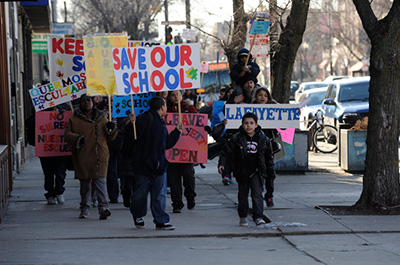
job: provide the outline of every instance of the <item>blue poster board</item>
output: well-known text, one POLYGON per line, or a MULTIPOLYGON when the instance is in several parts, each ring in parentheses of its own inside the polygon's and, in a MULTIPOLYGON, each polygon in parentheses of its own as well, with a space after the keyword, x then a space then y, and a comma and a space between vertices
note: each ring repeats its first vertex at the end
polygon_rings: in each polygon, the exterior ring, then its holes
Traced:
POLYGON ((224 116, 223 110, 225 103, 225 101, 214 101, 212 114, 213 118, 211 122, 211 128, 212 128, 216 125, 220 123, 225 117, 224 116))
MULTIPOLYGON (((131 113, 131 100, 130 96, 114 96, 113 99, 112 113, 112 117, 126 117, 130 115, 131 113)), ((151 93, 144 93, 132 95, 133 100, 134 104, 134 108, 135 114, 136 116, 146 111, 150 108, 149 105, 149 100, 157 95, 153 92, 149 92, 151 93)))
POLYGON ((259 21, 254 21, 252 26, 250 30, 250 34, 267 34, 269 28, 271 23, 270 21, 258 20, 259 21))

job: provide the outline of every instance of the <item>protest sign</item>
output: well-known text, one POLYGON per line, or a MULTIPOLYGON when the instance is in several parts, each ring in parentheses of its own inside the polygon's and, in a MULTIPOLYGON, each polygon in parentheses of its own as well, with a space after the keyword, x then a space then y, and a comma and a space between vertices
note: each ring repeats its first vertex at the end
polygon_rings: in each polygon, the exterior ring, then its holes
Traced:
MULTIPOLYGON (((130 96, 114 96, 113 98, 113 102, 112 117, 126 117, 130 115, 132 111, 130 110, 132 109, 131 100, 130 96)), ((134 104, 134 109, 135 115, 138 115, 146 111, 150 108, 149 103, 150 99, 155 97, 157 93, 151 92, 149 93, 145 93, 134 95, 132 95, 134 104)))
POLYGON ((118 47, 127 47, 127 35, 124 33, 116 33, 114 34, 92 35, 84 36, 84 51, 85 55, 86 69, 88 92, 89 95, 112 95, 117 93, 113 68, 112 61, 111 49, 118 47))
POLYGON ((156 45, 156 46, 161 44, 160 42, 150 41, 142 41, 128 40, 128 47, 151 47, 156 45))
POLYGON ((112 50, 113 66, 119 95, 134 94, 150 92, 167 91, 181 89, 185 89, 200 88, 199 70, 200 66, 200 46, 197 42, 191 44, 169 45, 154 46, 149 48, 139 47, 120 48, 112 50))
POLYGON ((225 103, 225 101, 223 101, 217 100, 219 101, 214 101, 213 105, 212 116, 213 118, 211 122, 211 128, 212 128, 216 125, 220 123, 224 118, 223 110, 225 103))
POLYGON ((229 129, 235 129, 239 128, 242 124, 242 119, 244 114, 248 112, 252 112, 256 114, 258 118, 258 123, 263 129, 272 128, 299 128, 299 116, 298 112, 299 108, 297 104, 226 104, 225 107, 225 115, 228 122, 226 128, 229 129))
POLYGON ((292 145, 295 133, 295 128, 291 128, 283 129, 278 128, 277 130, 281 135, 282 141, 292 145))
POLYGON ((44 111, 35 113, 35 156, 39 157, 58 156, 64 156, 71 155, 71 146, 66 143, 64 136, 64 132, 68 122, 73 113, 72 111, 66 111, 62 112, 54 111, 44 111))
POLYGON ((40 86, 29 90, 29 93, 36 111, 40 111, 60 104, 68 102, 81 97, 81 95, 86 94, 86 81, 85 73, 81 73, 80 75, 77 74, 70 77, 65 78, 58 81, 40 86))
POLYGON ((266 34, 256 34, 253 38, 249 38, 250 44, 250 45, 254 45, 251 53, 253 57, 265 57, 269 56, 269 44, 268 46, 269 40, 268 41, 269 36, 266 34))
POLYGON ((72 76, 78 74, 85 73, 85 64, 84 51, 83 40, 78 40, 73 38, 53 37, 48 39, 48 50, 50 73, 49 77, 51 82, 59 80, 63 78, 72 76))
MULTIPOLYGON (((207 124, 208 120, 207 114, 187 113, 182 113, 183 134, 177 143, 173 148, 166 150, 166 154, 167 160, 171 163, 207 163, 208 143, 208 135, 204 128, 207 124)), ((168 113, 164 118, 169 132, 176 128, 179 121, 178 113, 168 113)))

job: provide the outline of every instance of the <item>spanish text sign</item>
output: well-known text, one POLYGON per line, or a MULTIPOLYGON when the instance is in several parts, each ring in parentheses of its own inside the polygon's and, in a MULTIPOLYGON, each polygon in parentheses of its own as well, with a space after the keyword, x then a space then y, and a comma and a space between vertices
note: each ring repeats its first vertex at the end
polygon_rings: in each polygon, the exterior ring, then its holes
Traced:
MULTIPOLYGON (((182 113, 183 135, 180 136, 179 140, 173 148, 166 150, 166 158, 171 163, 207 163, 208 143, 208 135, 204 128, 207 124, 208 120, 208 114, 186 113, 182 113)), ((179 121, 179 113, 168 113, 164 118, 169 132, 175 129, 179 121)))
POLYGON ((85 73, 83 72, 78 74, 38 87, 29 90, 29 93, 36 111, 40 111, 60 104, 68 102, 81 97, 81 95, 86 94, 86 81, 85 73))
POLYGON ((296 104, 227 104, 225 108, 225 116, 228 121, 226 128, 229 129, 235 129, 239 128, 242 124, 242 118, 245 113, 252 112, 256 114, 258 118, 258 123, 263 129, 270 128, 299 128, 299 113, 298 115, 299 106, 296 104))
POLYGON ((113 65, 118 92, 119 95, 134 94, 151 92, 166 91, 181 89, 191 89, 200 87, 200 44, 196 43, 191 44, 169 45, 152 46, 148 48, 146 47, 140 47, 116 48, 112 50, 113 65))
POLYGON ((73 114, 72 111, 66 111, 62 112, 54 111, 44 111, 42 112, 37 112, 35 119, 35 156, 39 157, 58 156, 64 156, 71 155, 71 147, 66 142, 64 138, 64 132, 68 122, 70 118, 73 114))
POLYGON ((85 56, 88 92, 89 95, 108 95, 117 94, 117 93, 112 63, 111 49, 118 47, 127 47, 127 35, 124 33, 112 33, 114 34, 92 35, 83 36, 84 44, 84 52, 85 56))

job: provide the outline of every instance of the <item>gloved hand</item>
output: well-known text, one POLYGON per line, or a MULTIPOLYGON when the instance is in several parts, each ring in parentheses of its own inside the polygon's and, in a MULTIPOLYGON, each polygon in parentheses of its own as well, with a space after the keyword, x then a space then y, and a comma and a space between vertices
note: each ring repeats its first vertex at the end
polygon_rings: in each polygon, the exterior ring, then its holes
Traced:
POLYGON ((83 138, 80 138, 79 143, 80 146, 84 145, 86 141, 85 137, 81 137, 83 138))
POLYGON ((106 124, 106 128, 109 130, 113 130, 115 128, 115 124, 112 122, 107 122, 106 124))

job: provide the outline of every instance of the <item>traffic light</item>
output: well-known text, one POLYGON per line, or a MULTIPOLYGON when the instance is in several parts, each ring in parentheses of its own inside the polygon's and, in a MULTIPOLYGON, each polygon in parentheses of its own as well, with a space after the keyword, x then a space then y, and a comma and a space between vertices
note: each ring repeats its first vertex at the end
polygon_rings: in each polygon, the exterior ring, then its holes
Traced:
POLYGON ((166 39, 165 44, 169 45, 173 44, 172 41, 173 38, 171 32, 172 34, 172 28, 170 27, 166 27, 166 39))

